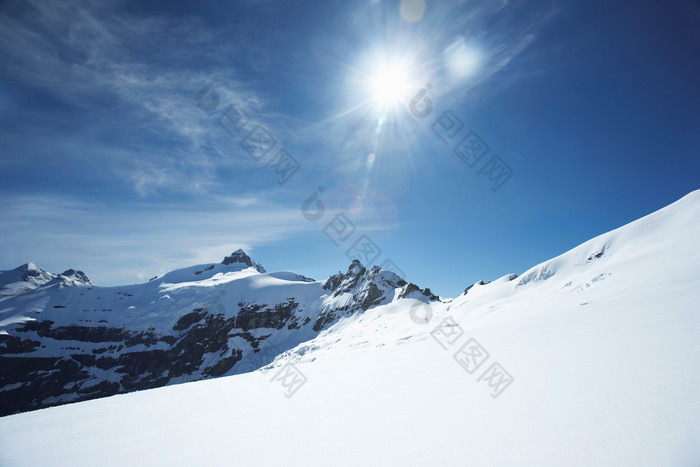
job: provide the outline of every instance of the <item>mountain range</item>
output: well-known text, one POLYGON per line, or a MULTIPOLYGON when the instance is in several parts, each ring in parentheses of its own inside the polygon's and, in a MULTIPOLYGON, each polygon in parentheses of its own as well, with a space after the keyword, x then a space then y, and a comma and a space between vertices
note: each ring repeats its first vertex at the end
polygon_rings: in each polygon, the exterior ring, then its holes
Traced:
POLYGON ((279 354, 311 339, 344 317, 365 311, 371 307, 416 297, 427 301, 439 299, 428 290, 422 290, 391 272, 375 267, 368 270, 355 259, 345 274, 340 272, 320 282, 291 272, 269 273, 241 249, 217 263, 203 264, 173 271, 143 284, 118 287, 98 287, 81 271, 69 270, 61 274, 52 274, 30 263, 8 271, 0 271, 0 401, 0 416, 65 403, 173 384, 252 371, 271 362, 279 354))

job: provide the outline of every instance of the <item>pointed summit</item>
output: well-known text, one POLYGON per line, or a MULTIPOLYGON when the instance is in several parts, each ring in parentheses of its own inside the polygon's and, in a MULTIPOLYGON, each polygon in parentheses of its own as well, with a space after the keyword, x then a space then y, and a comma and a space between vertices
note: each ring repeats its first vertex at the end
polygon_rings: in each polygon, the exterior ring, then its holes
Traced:
POLYGON ((17 295, 41 286, 53 280, 56 276, 38 267, 32 263, 26 263, 12 270, 4 271, 0 271, 0 296, 17 295))
POLYGON ((58 275, 58 279, 60 280, 63 285, 94 285, 84 272, 79 270, 69 269, 58 275))
POLYGON ((258 263, 252 260, 242 249, 237 249, 239 250, 234 251, 231 255, 224 258, 221 264, 225 265, 229 265, 237 263, 246 265, 255 269, 262 273, 266 272, 264 268, 258 263))
POLYGON ((19 274, 22 280, 32 282, 38 285, 45 283, 51 280, 56 276, 48 272, 37 266, 33 263, 29 262, 18 267, 14 270, 19 274))
POLYGON ((354 259, 348 269, 347 274, 349 276, 357 276, 365 273, 366 269, 361 263, 358 259, 354 259))
POLYGON ((22 265, 13 270, 21 274, 24 280, 28 280, 31 277, 37 277, 43 273, 48 273, 33 263, 29 262, 22 265))

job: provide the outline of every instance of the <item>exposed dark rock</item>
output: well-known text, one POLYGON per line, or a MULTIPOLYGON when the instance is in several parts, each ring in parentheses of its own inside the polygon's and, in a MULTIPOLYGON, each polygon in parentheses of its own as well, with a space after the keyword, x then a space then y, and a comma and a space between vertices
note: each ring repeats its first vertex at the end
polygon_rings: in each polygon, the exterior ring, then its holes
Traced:
POLYGON ((235 263, 240 263, 245 264, 249 266, 253 266, 251 258, 243 251, 239 249, 233 253, 229 256, 225 257, 221 264, 228 265, 235 263))
POLYGON ((66 326, 52 327, 53 321, 48 320, 44 321, 33 321, 27 322, 21 327, 16 330, 20 332, 36 332, 37 336, 59 340, 71 340, 94 343, 115 342, 123 342, 128 346, 132 346, 140 344, 154 345, 158 342, 158 338, 151 331, 141 332, 132 332, 121 329, 101 326, 97 327, 72 325, 73 326, 66 326))
POLYGON ((187 329, 195 323, 202 320, 207 314, 203 309, 199 308, 192 312, 184 315, 180 317, 176 324, 173 326, 173 330, 177 331, 181 331, 187 329))
POLYGON ((0 355, 11 354, 19 354, 32 352, 42 344, 38 341, 28 339, 24 339, 20 337, 11 335, 0 335, 0 355))
POLYGON ((403 298, 407 297, 410 293, 420 291, 419 287, 415 284, 411 283, 408 283, 405 287, 404 291, 400 293, 400 297, 403 298))
POLYGON ((463 294, 467 294, 475 285, 485 285, 491 283, 489 282, 485 282, 482 280, 480 280, 480 281, 465 288, 463 294))
POLYGON ((59 358, 49 358, 1 357, 0 362, 0 387, 18 383, 24 383, 21 387, 3 391, 0 396, 3 402, 0 406, 0 416, 36 409, 57 404, 46 404, 43 400, 71 392, 79 381, 87 379, 89 373, 81 368, 80 364, 71 359, 59 358))
POLYGON ((222 376, 232 368, 237 362, 241 360, 242 356, 242 352, 240 350, 236 350, 233 355, 224 358, 218 361, 215 365, 208 367, 203 370, 203 373, 209 376, 215 377, 222 376))
POLYGON ((431 292, 429 288, 421 289, 416 284, 410 283, 404 283, 405 287, 403 291, 400 293, 399 298, 404 298, 408 297, 411 293, 415 292, 419 292, 423 295, 433 300, 439 300, 439 298, 431 292))
POLYGON ((296 274, 297 278, 302 281, 305 282, 316 282, 316 280, 312 278, 307 277, 300 274, 296 274))
POLYGON ((429 288, 424 288, 421 293, 425 296, 432 300, 439 300, 439 297, 435 295, 431 292, 429 288))
POLYGON ((335 290, 342 282, 345 278, 345 275, 339 272, 334 275, 329 277, 325 282, 323 286, 323 290, 335 290))
POLYGON ((116 394, 121 392, 121 388, 120 383, 103 380, 96 384, 89 386, 84 386, 78 390, 78 394, 86 394, 93 395, 93 397, 101 397, 105 394, 116 394))
POLYGON ((291 330, 293 329, 297 329, 301 326, 299 324, 299 320, 297 317, 292 317, 289 321, 288 320, 287 329, 291 330))
POLYGON ((604 250, 602 250, 598 252, 589 256, 587 259, 588 261, 592 261, 592 260, 601 258, 604 254, 604 250))
POLYGON ((366 310, 372 306, 380 303, 383 296, 383 292, 373 283, 369 283, 368 288, 369 289, 362 302, 360 306, 362 310, 366 310))
POLYGON ((229 256, 225 257, 221 264, 228 265, 238 263, 253 267, 259 271, 264 273, 265 269, 259 264, 253 261, 243 250, 239 249, 234 252, 229 256))
POLYGON ((325 327, 329 324, 335 321, 336 317, 336 313, 332 312, 328 312, 319 316, 314 324, 313 329, 314 331, 319 332, 325 327))
MULTIPOLYGON (((213 270, 215 266, 213 264, 202 270, 198 271, 195 272, 195 275, 199 275, 206 271, 213 270)), ((227 259, 223 260, 226 261, 226 260, 227 259)), ((225 262, 224 264, 226 264, 225 262)))
POLYGON ((235 322, 236 327, 245 330, 260 328, 270 328, 281 329, 285 325, 287 320, 291 317, 292 311, 299 305, 290 298, 287 303, 276 304, 272 309, 264 308, 267 306, 252 305, 241 307, 235 322))
POLYGON ((251 346, 255 348, 258 344, 258 339, 255 338, 250 332, 246 331, 245 332, 241 332, 229 334, 229 337, 240 337, 251 343, 251 346))
POLYGON ((174 344, 177 340, 177 338, 173 336, 169 335, 164 335, 159 338, 160 341, 164 342, 169 345, 170 345, 174 344))
POLYGON ((69 269, 58 275, 58 279, 64 282, 83 284, 93 284, 84 272, 73 269, 69 269))

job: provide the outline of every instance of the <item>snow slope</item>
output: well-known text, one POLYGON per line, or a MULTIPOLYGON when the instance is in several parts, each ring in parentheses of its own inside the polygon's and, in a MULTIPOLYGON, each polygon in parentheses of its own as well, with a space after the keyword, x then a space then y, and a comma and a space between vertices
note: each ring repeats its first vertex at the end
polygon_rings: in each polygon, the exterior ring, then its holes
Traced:
POLYGON ((65 285, 69 285, 86 286, 93 285, 84 273, 70 269, 60 274, 53 274, 43 270, 32 263, 27 263, 12 270, 6 271, 0 271, 0 298, 16 296, 35 289, 44 285, 53 283, 65 285))
POLYGON ((0 418, 0 465, 207 465, 516 465, 695 466, 700 464, 700 190, 657 212, 585 243, 516 277, 509 275, 488 284, 477 284, 446 304, 418 296, 390 302, 342 318, 312 339, 284 353, 265 369, 241 375, 160 388, 0 418))

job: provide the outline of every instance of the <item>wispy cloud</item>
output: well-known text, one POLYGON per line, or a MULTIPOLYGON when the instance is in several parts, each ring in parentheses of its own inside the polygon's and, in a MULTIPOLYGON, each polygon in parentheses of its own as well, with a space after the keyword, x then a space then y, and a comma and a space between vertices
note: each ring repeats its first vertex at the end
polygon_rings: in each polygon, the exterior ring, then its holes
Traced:
POLYGON ((105 206, 101 204, 67 198, 34 196, 23 196, 3 199, 0 205, 0 244, 4 247, 2 268, 12 267, 31 260, 44 267, 58 270, 73 267, 81 268, 100 284, 137 282, 149 274, 160 274, 175 268, 217 260, 237 248, 253 249, 257 246, 285 239, 292 235, 318 228, 301 217, 298 208, 289 208, 245 194, 239 198, 224 198, 196 209, 185 209, 176 205, 145 205, 136 210, 105 206))
MULTIPOLYGON (((241 53, 242 34, 227 28, 212 29, 195 17, 169 18, 164 16, 146 17, 130 15, 116 8, 119 3, 31 1, 0 10, 0 53, 3 57, 2 74, 16 85, 45 92, 76 110, 76 125, 82 123, 79 134, 70 139, 80 141, 82 154, 97 151, 121 152, 121 157, 104 167, 112 168, 115 176, 130 181, 135 192, 143 197, 164 187, 178 186, 183 190, 197 187, 213 178, 215 166, 220 162, 211 146, 219 144, 224 135, 214 132, 212 118, 195 107, 194 99, 197 89, 214 78, 225 84, 220 91, 222 98, 245 103, 253 109, 264 104, 256 93, 242 83, 230 58, 241 53), (107 135, 121 133, 124 138, 105 141, 107 135), (180 179, 186 178, 195 182, 182 184, 180 179), (134 163, 121 164, 125 156, 134 163)), ((8 112, 23 113, 22 102, 10 103, 8 112)), ((46 128, 34 127, 35 132, 46 138, 50 133, 46 128)), ((39 124, 41 116, 31 115, 32 126, 39 124)), ((35 137, 26 133, 17 137, 35 137)), ((32 153, 22 155, 31 159, 32 153)))

